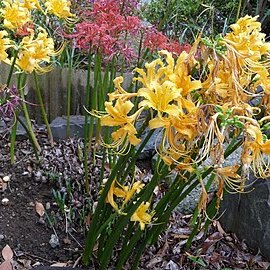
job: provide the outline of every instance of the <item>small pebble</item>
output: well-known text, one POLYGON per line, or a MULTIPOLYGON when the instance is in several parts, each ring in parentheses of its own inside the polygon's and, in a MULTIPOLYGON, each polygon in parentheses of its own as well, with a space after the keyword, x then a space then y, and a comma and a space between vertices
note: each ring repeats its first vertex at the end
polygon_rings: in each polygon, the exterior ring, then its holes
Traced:
POLYGON ((50 202, 47 202, 45 206, 45 209, 48 210, 51 208, 50 202))
POLYGON ((10 176, 4 176, 3 179, 4 182, 9 182, 10 180, 10 176))
POLYGON ((9 200, 10 199, 5 198, 3 198, 2 201, 2 205, 6 206, 7 204, 8 206, 9 200))
POLYGON ((1 241, 5 238, 4 235, 0 234, 0 241, 1 241))
POLYGON ((52 233, 51 238, 49 242, 49 243, 53 249, 54 248, 55 248, 60 245, 59 242, 59 241, 58 237, 54 234, 53 235, 52 233))

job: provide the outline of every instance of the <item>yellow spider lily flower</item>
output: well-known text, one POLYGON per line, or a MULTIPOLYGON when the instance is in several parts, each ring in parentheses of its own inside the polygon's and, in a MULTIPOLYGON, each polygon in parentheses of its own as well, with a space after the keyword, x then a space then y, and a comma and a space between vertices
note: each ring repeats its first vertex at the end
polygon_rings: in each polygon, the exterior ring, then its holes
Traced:
MULTIPOLYGON (((199 89, 203 86, 202 85, 200 80, 193 80, 191 75, 189 74, 190 70, 189 64, 188 59, 189 61, 189 54, 184 51, 183 51, 177 59, 173 72, 170 76, 169 74, 169 80, 175 84, 177 89, 179 89, 181 96, 186 97, 190 92, 194 90, 199 89)), ((167 57, 172 57, 169 53, 167 57)))
POLYGON ((32 73, 34 70, 39 73, 43 73, 51 70, 51 66, 44 66, 44 64, 49 64, 51 60, 51 56, 54 56, 61 52, 61 49, 57 51, 54 50, 54 42, 52 38, 48 37, 48 34, 45 29, 39 27, 39 32, 36 38, 34 38, 34 32, 32 31, 31 35, 23 38, 20 44, 20 49, 18 54, 18 58, 16 62, 17 66, 22 70, 28 73, 32 73))
POLYGON ((139 181, 135 182, 130 189, 128 186, 124 186, 119 183, 115 180, 112 183, 109 191, 106 198, 106 202, 110 204, 118 213, 122 213, 121 210, 124 206, 132 197, 135 193, 139 193, 144 186, 144 184, 139 181), (115 202, 114 197, 125 199, 124 200, 122 203, 121 209, 119 209, 118 204, 115 202))
POLYGON ((141 190, 145 185, 146 184, 144 184, 139 181, 135 182, 132 186, 131 189, 129 189, 126 193, 125 199, 123 203, 124 206, 131 198, 135 193, 139 193, 141 190))
POLYGON ((4 20, 4 26, 9 29, 13 30, 22 26, 26 23, 30 21, 31 21, 30 14, 29 10, 24 5, 20 0, 5 0, 7 1, 3 1, 4 7, 5 8, 0 9, 0 13, 4 20))
POLYGON ((151 214, 147 213, 148 210, 150 206, 150 203, 148 202, 143 202, 136 210, 131 217, 130 221, 139 222, 140 224, 140 229, 143 230, 145 229, 145 225, 151 223, 151 221, 153 214, 151 214))
POLYGON ((120 146, 127 138, 127 142, 133 145, 137 145, 141 140, 136 137, 137 131, 134 125, 136 119, 139 115, 143 109, 138 110, 138 111, 129 117, 128 114, 134 106, 131 101, 125 101, 118 99, 115 103, 114 107, 112 102, 105 102, 105 108, 108 114, 101 117, 101 125, 106 126, 121 126, 118 130, 112 133, 112 137, 115 143, 111 146, 114 147, 120 146))
POLYGON ((146 63, 145 65, 146 71, 142 70, 144 69, 136 68, 133 70, 141 76, 134 78, 133 77, 133 81, 137 81, 141 82, 144 87, 152 90, 155 85, 155 83, 160 84, 164 82, 165 81, 164 74, 164 65, 161 59, 159 58, 150 63, 146 63))
POLYGON ((185 97, 189 93, 194 90, 198 89, 202 87, 200 80, 193 80, 189 72, 188 60, 189 56, 185 51, 182 52, 175 63, 171 53, 164 50, 160 52, 160 55, 164 56, 167 65, 164 64, 160 58, 155 60, 150 63, 145 64, 146 72, 142 69, 136 68, 134 71, 138 73, 140 76, 133 79, 142 83, 143 87, 138 91, 139 95, 146 97, 149 100, 153 107, 157 107, 156 104, 156 100, 153 95, 151 96, 151 91, 155 92, 156 98, 160 98, 161 93, 162 95, 162 89, 165 94, 162 100, 165 99, 163 102, 167 104, 168 100, 173 101, 171 100, 176 99, 181 96, 185 97), (167 98, 168 92, 171 92, 170 96, 167 98))
POLYGON ((56 16, 62 19, 66 19, 71 18, 76 16, 70 12, 70 10, 71 2, 66 0, 46 0, 45 5, 47 12, 56 16))
POLYGON ((8 55, 6 51, 6 50, 14 45, 11 44, 11 40, 5 36, 9 36, 8 35, 7 31, 3 30, 1 31, 0 32, 0 62, 3 61, 7 61, 8 59, 8 55))
POLYGON ((230 191, 241 192, 242 192, 244 188, 245 178, 242 178, 237 172, 241 166, 237 165, 231 165, 233 166, 229 166, 218 168, 216 170, 216 181, 218 181, 218 189, 216 193, 218 199, 217 203, 216 208, 219 208, 220 202, 223 198, 224 186, 224 182, 230 189, 230 191))
POLYGON ((269 171, 270 159, 270 140, 265 140, 261 131, 259 127, 250 124, 246 127, 246 131, 250 136, 250 138, 247 138, 244 142, 241 160, 244 165, 249 166, 252 162, 252 166, 254 173, 261 177, 269 177, 270 173, 269 171))
POLYGON ((41 10, 42 12, 42 9, 38 0, 23 0, 24 4, 24 7, 30 10, 35 9, 41 10))
POLYGON ((170 103, 180 97, 180 93, 175 89, 174 84, 166 80, 163 84, 159 84, 154 82, 152 84, 152 89, 146 88, 142 88, 138 91, 138 95, 145 98, 145 100, 141 101, 139 106, 141 107, 152 108, 156 110, 161 113, 167 113, 167 114, 176 116, 179 115, 179 110, 177 105, 170 103))
POLYGON ((109 99, 109 101, 114 101, 114 100, 119 98, 124 101, 130 99, 130 98, 138 96, 138 93, 130 93, 125 91, 121 85, 123 82, 123 78, 124 77, 120 76, 118 77, 117 77, 113 80, 114 84, 114 85, 116 89, 114 92, 110 93, 108 93, 109 99))
POLYGON ((107 195, 106 200, 106 202, 110 204, 115 210, 115 211, 120 212, 119 208, 117 204, 114 199, 114 195, 115 196, 119 198, 125 198, 128 188, 127 186, 123 186, 119 184, 115 179, 112 183, 107 195))
POLYGON ((265 43, 265 34, 260 32, 261 28, 261 23, 257 21, 258 16, 254 17, 247 15, 245 17, 241 18, 234 24, 230 26, 233 31, 225 36, 224 39, 226 42, 235 48, 235 50, 244 57, 249 59, 255 61, 261 60, 261 56, 265 54, 270 50, 270 43, 265 43))

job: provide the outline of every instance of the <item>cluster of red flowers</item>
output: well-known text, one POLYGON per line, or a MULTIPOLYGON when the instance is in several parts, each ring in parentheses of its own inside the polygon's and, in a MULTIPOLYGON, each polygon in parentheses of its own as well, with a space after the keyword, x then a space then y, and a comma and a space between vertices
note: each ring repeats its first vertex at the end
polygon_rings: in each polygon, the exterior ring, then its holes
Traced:
POLYGON ((101 52, 108 57, 111 58, 115 55, 120 54, 127 60, 131 60, 136 55, 134 50, 131 45, 127 41, 136 36, 140 28, 141 20, 136 16, 126 16, 122 15, 120 1, 112 0, 101 0, 99 1, 94 1, 91 11, 84 13, 84 20, 76 25, 75 33, 69 36, 75 39, 76 46, 80 49, 85 50, 89 50, 89 48, 101 52))
POLYGON ((191 45, 187 43, 183 44, 180 44, 179 41, 175 40, 169 40, 167 36, 166 36, 162 33, 158 31, 155 28, 151 27, 145 31, 145 36, 143 45, 145 48, 149 48, 151 52, 164 49, 172 53, 177 56, 183 51, 189 52, 191 48, 191 45))
POLYGON ((146 27, 140 18, 132 14, 138 6, 137 0, 90 0, 92 6, 91 11, 85 11, 82 15, 82 21, 76 25, 75 31, 76 32, 68 36, 74 39, 77 48, 87 51, 91 48, 93 52, 99 51, 110 60, 114 56, 120 56, 129 61, 137 56, 134 44, 139 44, 139 38, 143 36, 143 41, 142 46, 145 48, 149 48, 151 52, 163 49, 170 51, 176 55, 180 54, 183 50, 187 50, 191 49, 187 46, 180 45, 179 41, 169 41, 167 37, 153 27, 146 27))

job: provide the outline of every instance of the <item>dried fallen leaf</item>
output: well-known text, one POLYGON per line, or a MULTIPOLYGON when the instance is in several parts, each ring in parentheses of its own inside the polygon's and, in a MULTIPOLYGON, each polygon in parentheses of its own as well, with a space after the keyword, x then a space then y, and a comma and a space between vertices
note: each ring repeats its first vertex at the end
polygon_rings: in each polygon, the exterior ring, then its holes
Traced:
POLYGON ((0 191, 5 191, 7 188, 7 183, 5 183, 2 179, 1 177, 0 179, 0 191))
POLYGON ((257 262, 259 266, 263 268, 264 269, 269 269, 270 265, 270 263, 268 262, 264 262, 260 261, 262 262, 257 262))
POLYGON ((36 202, 35 207, 35 209, 39 216, 42 217, 45 213, 45 209, 42 203, 38 202, 36 202))
POLYGON ((223 238, 223 235, 219 232, 215 232, 206 239, 202 247, 201 254, 206 254, 210 247, 223 238))
POLYGON ((65 244, 70 245, 71 244, 71 240, 67 237, 63 238, 64 245, 65 244))
POLYGON ((89 226, 91 222, 91 218, 90 213, 86 216, 85 223, 88 227, 89 226))
POLYGON ((2 252, 2 256, 5 261, 11 260, 13 257, 13 252, 9 245, 7 245, 3 248, 2 252))
POLYGON ((66 267, 67 265, 67 263, 64 263, 59 262, 55 263, 49 266, 52 267, 66 267))
POLYGON ((12 270, 12 265, 10 261, 11 260, 5 260, 0 266, 0 270, 12 270))
POLYGON ((219 221, 217 221, 217 220, 213 222, 213 226, 217 228, 217 229, 222 235, 226 235, 226 233, 223 229, 219 221))
POLYGON ((163 258, 159 256, 156 256, 152 258, 146 265, 146 267, 147 269, 152 268, 157 264, 161 262, 162 262, 163 258))
POLYGON ((25 269, 31 269, 32 268, 31 263, 32 263, 31 260, 27 259, 19 259, 17 260, 19 264, 20 263, 25 269))

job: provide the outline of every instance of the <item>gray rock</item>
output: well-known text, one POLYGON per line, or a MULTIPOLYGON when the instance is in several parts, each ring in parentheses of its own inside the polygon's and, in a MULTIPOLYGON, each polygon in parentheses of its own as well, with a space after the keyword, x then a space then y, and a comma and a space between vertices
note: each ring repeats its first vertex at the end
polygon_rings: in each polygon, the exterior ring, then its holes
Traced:
MULTIPOLYGON (((19 121, 18 123, 16 133, 16 139, 22 140, 26 138, 28 136, 26 131, 25 129, 19 121)), ((20 120, 23 122, 26 127, 27 127, 27 123, 24 117, 20 116, 20 120)))
MULTIPOLYGON (((138 159, 142 160, 147 159, 151 159, 156 153, 156 149, 158 149, 160 143, 162 138, 162 129, 156 129, 151 136, 140 154, 138 159)), ((146 128, 141 137, 142 142, 150 131, 149 128, 146 128)))
MULTIPOLYGON (((19 121, 18 123, 16 133, 16 139, 19 140, 23 140, 27 138, 28 136, 28 135, 25 129, 19 121)), ((11 130, 11 128, 14 123, 12 119, 10 119, 6 122, 2 119, 0 119, 0 133, 4 133, 11 130)), ((20 116, 20 120, 24 123, 25 126, 27 126, 27 123, 24 117, 22 116, 20 116)))
MULTIPOLYGON (((67 117, 63 116, 64 117, 58 117, 53 120, 50 125, 54 139, 57 140, 62 139, 66 139, 67 137, 67 117)), ((74 115, 70 116, 70 137, 83 137, 85 117, 81 115, 74 115)))
POLYGON ((251 177, 252 184, 248 189, 250 192, 238 194, 226 194, 222 203, 220 212, 224 213, 221 218, 221 225, 228 231, 234 232, 240 239, 245 239, 247 244, 252 248, 260 250, 265 257, 270 261, 270 184, 269 179, 257 179, 254 183, 254 178, 251 177))
POLYGON ((180 268, 174 261, 170 260, 167 264, 165 269, 168 270, 179 270, 180 268))
POLYGON ((54 234, 52 234, 50 240, 49 239, 49 243, 53 249, 54 248, 55 248, 60 245, 59 240, 59 238, 54 234))
POLYGON ((4 240, 5 236, 2 234, 0 234, 0 241, 4 240))

